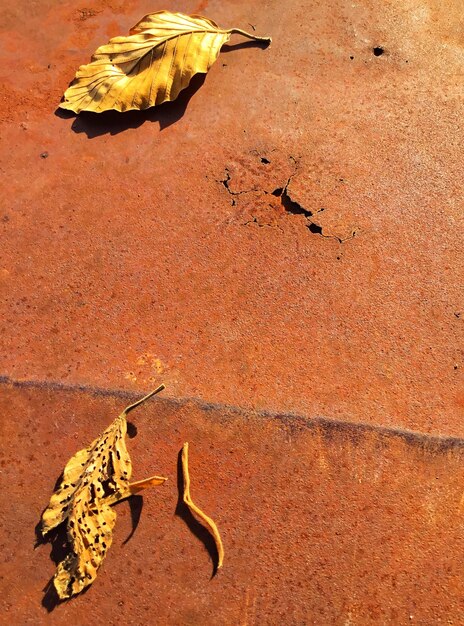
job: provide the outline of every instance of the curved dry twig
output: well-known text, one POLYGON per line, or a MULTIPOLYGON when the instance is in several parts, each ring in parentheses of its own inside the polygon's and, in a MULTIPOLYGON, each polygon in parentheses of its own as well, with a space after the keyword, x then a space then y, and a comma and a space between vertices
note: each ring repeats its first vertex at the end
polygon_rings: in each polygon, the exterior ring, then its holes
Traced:
POLYGON ((192 500, 190 492, 190 479, 188 463, 188 455, 189 445, 187 441, 183 446, 181 458, 182 458, 182 468, 184 488, 183 500, 191 512, 199 518, 203 524, 210 532, 214 539, 217 548, 218 558, 217 569, 222 568, 224 557, 224 549, 220 533, 214 520, 204 513, 192 500))

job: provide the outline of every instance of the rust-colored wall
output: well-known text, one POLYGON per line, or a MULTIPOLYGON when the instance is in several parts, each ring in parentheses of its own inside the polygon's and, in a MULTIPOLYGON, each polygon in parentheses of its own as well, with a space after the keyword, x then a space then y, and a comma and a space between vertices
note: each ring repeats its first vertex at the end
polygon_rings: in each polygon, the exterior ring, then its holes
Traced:
POLYGON ((464 438, 463 331, 463 46, 462 2, 437 0, 244 2, 123 0, 3 1, 0 11, 0 390, 3 405, 2 472, 2 601, 7 603, 6 623, 145 624, 428 624, 462 622, 461 444, 438 443, 440 437, 464 438), (138 531, 126 546, 120 545, 129 530, 128 505, 120 505, 116 543, 90 592, 49 615, 41 607, 41 588, 54 569, 46 547, 32 552, 33 527, 67 458, 98 433, 121 408, 126 394, 140 395, 163 380, 167 386, 164 398, 135 417, 143 425, 132 443, 135 468, 170 473, 170 484, 146 495, 138 531), (204 81, 196 80, 178 102, 139 114, 67 117, 54 114, 61 96, 77 68, 108 37, 125 33, 145 13, 163 8, 203 13, 225 26, 251 28, 274 37, 270 49, 245 45, 224 51, 204 81), (194 492, 223 529, 227 553, 225 570, 211 582, 209 556, 174 512, 176 453, 187 436, 191 443, 194 492))
POLYGON ((93 2, 84 6, 77 2, 8 2, 3 8, 1 166, 3 172, 1 274, 1 372, 16 379, 56 380, 146 390, 161 372, 171 397, 200 397, 210 401, 411 428, 437 434, 463 435, 462 174, 462 51, 458 19, 460 3, 410 2, 396 6, 383 3, 313 2, 269 3, 182 3, 175 8, 190 12, 200 9, 227 26, 255 24, 257 31, 274 36, 269 50, 247 47, 224 53, 191 99, 147 113, 63 119, 53 113, 75 71, 108 36, 123 33, 145 12, 161 8, 148 1, 93 2), (351 238, 343 243, 309 232, 304 216, 288 213, 266 193, 284 185, 297 160, 298 168, 288 190, 328 234, 351 238), (254 197, 242 193, 237 203, 221 182, 229 170, 231 191, 257 190, 254 197), (377 58, 371 49, 382 44, 386 52, 377 58))
POLYGON ((167 484, 146 492, 138 529, 127 544, 123 544, 131 529, 128 503, 119 504, 115 540, 91 590, 48 614, 41 606, 43 588, 54 571, 48 544, 33 550, 34 528, 66 459, 100 433, 130 398, 106 398, 93 394, 8 386, 2 392, 2 440, 8 442, 1 472, 5 483, 0 510, 3 568, 8 581, 2 593, 5 623, 24 624, 258 624, 458 624, 464 612, 462 566, 464 540, 462 535, 464 451, 462 442, 381 431, 367 427, 285 417, 252 414, 186 402, 155 400, 130 415, 139 433, 129 443, 134 465, 134 480, 156 472, 169 477, 167 484), (211 581, 212 561, 203 544, 175 514, 177 499, 176 467, 178 450, 187 439, 190 443, 190 465, 193 498, 218 522, 226 550, 224 569, 211 581))

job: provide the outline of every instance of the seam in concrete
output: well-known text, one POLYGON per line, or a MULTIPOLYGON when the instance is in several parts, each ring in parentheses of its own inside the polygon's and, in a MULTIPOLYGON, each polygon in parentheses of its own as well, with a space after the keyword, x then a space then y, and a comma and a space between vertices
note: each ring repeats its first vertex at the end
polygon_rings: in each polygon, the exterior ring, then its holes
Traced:
MULTIPOLYGON (((275 420, 279 422, 292 433, 310 429, 320 429, 325 436, 331 436, 337 432, 347 435, 355 442, 361 435, 372 433, 382 437, 398 438, 413 446, 425 448, 429 451, 442 452, 452 449, 464 449, 464 438, 446 436, 432 435, 418 431, 375 425, 362 422, 355 422, 345 421, 319 416, 312 418, 290 412, 283 413, 266 410, 259 410, 220 403, 208 402, 198 397, 188 397, 178 398, 164 395, 158 397, 161 402, 177 407, 182 407, 189 404, 194 404, 201 410, 206 412, 219 411, 248 418, 252 415, 259 418, 275 420)), ((90 396, 101 397, 119 398, 131 401, 136 400, 148 392, 142 390, 138 391, 119 389, 111 389, 81 384, 69 384, 57 381, 28 379, 24 380, 17 380, 5 375, 0 375, 0 385, 9 386, 20 389, 33 389, 71 393, 82 393, 90 396)))

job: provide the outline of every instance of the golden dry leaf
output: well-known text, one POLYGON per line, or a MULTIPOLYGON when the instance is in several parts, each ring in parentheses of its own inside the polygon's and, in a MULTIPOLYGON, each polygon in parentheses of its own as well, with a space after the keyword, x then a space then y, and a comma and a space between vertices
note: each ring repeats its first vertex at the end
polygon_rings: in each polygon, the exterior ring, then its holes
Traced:
POLYGON ((67 525, 67 533, 71 550, 67 557, 58 565, 54 580, 55 587, 60 598, 64 599, 80 592, 95 579, 99 567, 112 541, 112 533, 117 516, 111 505, 151 485, 158 485, 164 483, 166 478, 155 476, 133 483, 129 482, 132 471, 131 461, 125 442, 127 427, 127 414, 149 398, 164 389, 162 385, 140 400, 126 408, 106 430, 86 448, 79 451, 68 461, 63 473, 63 478, 42 516, 41 530, 44 535, 64 521, 67 525))
POLYGON ((224 558, 224 550, 222 541, 217 527, 214 521, 201 510, 192 500, 190 492, 190 480, 188 464, 188 449, 189 445, 187 441, 183 446, 182 451, 182 466, 184 489, 183 500, 193 514, 197 516, 208 529, 211 533, 215 541, 218 554, 217 570, 222 567, 224 558))
POLYGON ((191 16, 167 11, 160 11, 146 16, 130 30, 130 36, 112 38, 109 43, 98 48, 88 64, 80 67, 73 82, 66 91, 60 107, 78 113, 82 111, 100 112, 113 109, 120 111, 148 108, 176 98, 181 90, 185 88, 196 73, 207 73, 218 56, 221 48, 230 38, 231 34, 239 34, 256 41, 271 42, 271 37, 258 37, 238 29, 222 30, 212 20, 196 15, 191 16))

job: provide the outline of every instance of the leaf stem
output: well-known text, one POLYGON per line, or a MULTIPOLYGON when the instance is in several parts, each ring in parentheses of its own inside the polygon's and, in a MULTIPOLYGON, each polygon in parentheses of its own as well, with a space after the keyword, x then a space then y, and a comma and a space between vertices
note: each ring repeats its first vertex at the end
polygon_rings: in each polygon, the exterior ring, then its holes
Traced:
POLYGON ((165 385, 161 383, 161 385, 139 400, 125 408, 123 412, 122 411, 122 415, 126 415, 131 411, 136 408, 150 398, 156 394, 157 394, 165 389, 165 385))
POLYGON ((231 34, 237 34, 256 41, 260 41, 265 42, 270 44, 272 42, 272 38, 270 37, 264 37, 256 36, 245 31, 240 29, 234 28, 227 31, 231 34))

